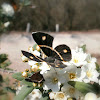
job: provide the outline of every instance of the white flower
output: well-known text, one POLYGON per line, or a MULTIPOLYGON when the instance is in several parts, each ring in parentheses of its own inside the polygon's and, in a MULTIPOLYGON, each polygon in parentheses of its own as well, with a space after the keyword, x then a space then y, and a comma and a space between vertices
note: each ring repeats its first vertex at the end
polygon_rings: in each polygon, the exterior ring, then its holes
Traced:
POLYGON ((85 83, 89 83, 91 81, 98 83, 98 78, 99 74, 95 68, 95 64, 88 64, 83 66, 82 67, 82 72, 83 76, 85 76, 83 79, 83 80, 85 83))
POLYGON ((100 84, 100 79, 99 81, 99 86, 100 84))
POLYGON ((10 24, 9 20, 8 22, 6 22, 4 23, 4 27, 8 27, 10 24))
POLYGON ((76 100, 80 99, 78 98, 82 96, 82 94, 80 92, 70 85, 66 83, 65 83, 63 87, 62 86, 61 91, 65 93, 67 97, 67 98, 72 97, 76 99, 76 100))
POLYGON ((96 99, 99 100, 100 100, 100 96, 99 98, 96 99))
POLYGON ((8 3, 4 3, 1 5, 2 9, 2 14, 6 14, 4 15, 12 17, 14 15, 14 11, 13 7, 9 4, 8 3))
POLYGON ((63 64, 67 65, 67 67, 71 67, 70 66, 74 64, 72 63, 69 61, 70 62, 66 61, 62 61, 63 64))
POLYGON ((54 99, 56 92, 50 92, 49 97, 50 99, 54 99))
POLYGON ((38 64, 38 62, 31 60, 29 60, 28 63, 30 66, 34 66, 37 62, 38 64))
POLYGON ((40 100, 42 96, 42 94, 39 89, 35 89, 24 99, 29 100, 40 100))
POLYGON ((32 98, 29 100, 40 100, 40 99, 42 96, 42 94, 39 89, 34 89, 32 92, 32 98))
POLYGON ((51 92, 49 95, 50 99, 59 100, 67 100, 67 98, 65 94, 66 93, 60 92, 51 92))
POLYGON ((80 66, 86 64, 86 61, 85 60, 87 56, 86 52, 85 54, 80 48, 78 52, 78 50, 72 50, 72 60, 69 62, 72 63, 77 66, 80 66))
POLYGON ((28 60, 28 64, 31 66, 31 70, 35 72, 37 72, 37 71, 39 68, 40 67, 38 62, 30 60, 29 62, 28 60))
POLYGON ((37 72, 38 68, 39 70, 39 66, 40 65, 36 64, 32 66, 31 69, 32 71, 37 72))
POLYGON ((33 53, 34 49, 32 46, 29 46, 28 51, 31 53, 33 53))
POLYGON ((83 49, 84 48, 76 47, 75 51, 78 52, 84 52, 83 49))
POLYGON ((38 68, 42 71, 40 73, 42 74, 49 70, 50 70, 50 66, 45 62, 42 62, 40 67, 38 68))
POLYGON ((85 96, 84 100, 97 100, 97 98, 96 94, 89 92, 91 93, 87 93, 85 96))
POLYGON ((26 56, 22 55, 21 54, 21 58, 23 62, 27 62, 28 60, 28 58, 26 56))
POLYGON ((98 60, 94 57, 92 57, 90 56, 92 55, 88 54, 86 60, 88 63, 94 63, 98 60))
POLYGON ((30 46, 28 49, 29 52, 35 55, 40 57, 40 52, 36 50, 34 50, 34 48, 30 46))
POLYGON ((45 80, 43 88, 45 90, 49 90, 50 89, 54 92, 58 92, 60 88, 61 83, 64 83, 65 79, 62 74, 61 76, 60 73, 58 73, 55 69, 51 67, 50 71, 48 71, 45 73, 43 73, 43 76, 45 80))
POLYGON ((80 81, 81 82, 84 76, 83 76, 81 72, 81 68, 78 68, 73 65, 74 66, 70 66, 68 70, 68 68, 65 69, 67 69, 64 76, 65 76, 66 80, 69 81, 80 81))
POLYGON ((35 51, 34 49, 33 54, 40 57, 40 52, 36 50, 35 51))

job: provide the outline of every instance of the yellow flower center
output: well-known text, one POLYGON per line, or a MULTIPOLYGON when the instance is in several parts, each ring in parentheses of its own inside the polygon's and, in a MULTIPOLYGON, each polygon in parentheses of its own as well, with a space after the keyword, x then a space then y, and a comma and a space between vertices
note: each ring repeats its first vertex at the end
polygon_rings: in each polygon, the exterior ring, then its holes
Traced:
POLYGON ((70 88, 69 91, 70 94, 74 94, 75 93, 75 89, 74 88, 70 88))
POLYGON ((86 62, 91 63, 91 61, 89 60, 86 62))
POLYGON ((52 81, 55 85, 58 81, 58 79, 57 78, 53 78, 52 81))
POLYGON ((59 93, 58 96, 61 100, 62 99, 64 98, 64 94, 63 93, 59 93))
POLYGON ((75 79, 76 78, 76 74, 74 73, 69 73, 69 78, 71 79, 75 79))
POLYGON ((76 59, 73 60, 74 63, 78 63, 78 60, 76 59))
POLYGON ((87 77, 91 77, 92 75, 91 71, 87 71, 86 73, 87 77))
POLYGON ((36 94, 33 90, 32 93, 32 94, 36 94))

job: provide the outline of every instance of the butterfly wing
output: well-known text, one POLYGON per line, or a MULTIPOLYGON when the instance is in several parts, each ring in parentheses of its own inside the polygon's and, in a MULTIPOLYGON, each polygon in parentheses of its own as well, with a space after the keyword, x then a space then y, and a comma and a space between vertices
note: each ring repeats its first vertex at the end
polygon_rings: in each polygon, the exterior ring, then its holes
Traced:
POLYGON ((46 48, 44 49, 50 52, 50 55, 47 60, 51 57, 53 59, 57 59, 62 61, 63 59, 61 55, 58 53, 60 52, 58 52, 51 47, 44 45, 38 45, 41 46, 39 47, 43 49, 46 48))
MULTIPOLYGON (((38 45, 45 45, 51 47, 52 47, 53 40, 54 38, 50 35, 45 33, 39 32, 33 32, 32 34, 33 38, 38 45)), ((45 54, 49 57, 51 55, 51 51, 46 49, 47 48, 42 48, 40 47, 45 54)))
POLYGON ((31 77, 25 79, 26 81, 31 82, 39 83, 43 81, 44 81, 43 75, 40 74, 40 72, 38 72, 34 73, 31 77))
POLYGON ((22 51, 22 54, 31 60, 33 60, 39 62, 43 62, 44 60, 43 59, 39 57, 34 55, 31 53, 24 51, 22 51))
POLYGON ((71 59, 71 50, 67 45, 63 44, 62 45, 58 45, 55 49, 58 53, 59 51, 59 53, 62 57, 64 61, 70 61, 71 59))

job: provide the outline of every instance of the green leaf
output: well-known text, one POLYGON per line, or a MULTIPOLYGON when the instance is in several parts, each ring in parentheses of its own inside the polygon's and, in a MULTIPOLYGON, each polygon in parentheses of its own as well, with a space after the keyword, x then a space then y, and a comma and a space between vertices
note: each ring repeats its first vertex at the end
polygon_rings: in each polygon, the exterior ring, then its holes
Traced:
POLYGON ((28 77, 32 75, 34 73, 30 72, 32 73, 28 73, 28 77))
POLYGON ((100 95, 100 85, 98 83, 94 83, 93 86, 95 88, 97 96, 98 95, 100 95))
POLYGON ((81 48, 82 48, 85 53, 86 51, 86 45, 82 45, 81 48))
POLYGON ((31 1, 29 0, 24 0, 24 6, 27 6, 31 4, 31 1))
POLYGON ((98 63, 94 63, 96 64, 96 69, 100 74, 100 65, 98 63))
POLYGON ((75 88, 84 94, 84 95, 89 92, 92 92, 97 94, 98 91, 96 89, 94 85, 87 83, 81 82, 69 81, 68 83, 75 88))
POLYGON ((7 57, 9 56, 6 54, 0 54, 0 63, 2 63, 8 59, 7 57))
POLYGON ((32 82, 27 82, 25 79, 21 81, 23 85, 24 84, 29 86, 33 86, 32 82))
POLYGON ((20 81, 21 81, 25 78, 23 76, 22 78, 22 73, 20 72, 16 72, 18 73, 15 73, 11 76, 14 78, 20 81))
POLYGON ((51 90, 47 90, 49 91, 45 91, 42 95, 42 98, 39 100, 50 100, 49 97, 49 92, 51 92, 51 90))
POLYGON ((0 64, 0 68, 7 69, 6 67, 10 65, 12 63, 8 60, 4 61, 4 62, 0 64))
POLYGON ((24 100, 25 98, 26 97, 27 97, 29 93, 31 93, 34 88, 32 87, 34 86, 25 86, 27 85, 23 86, 19 93, 17 93, 19 94, 15 96, 14 100, 24 100))
POLYGON ((9 92, 16 93, 16 90, 11 88, 12 87, 4 87, 4 90, 9 92))
POLYGON ((27 6, 31 4, 31 1, 29 0, 20 0, 20 2, 23 6, 27 6))
POLYGON ((46 97, 43 97, 39 100, 50 100, 48 96, 44 96, 46 97))

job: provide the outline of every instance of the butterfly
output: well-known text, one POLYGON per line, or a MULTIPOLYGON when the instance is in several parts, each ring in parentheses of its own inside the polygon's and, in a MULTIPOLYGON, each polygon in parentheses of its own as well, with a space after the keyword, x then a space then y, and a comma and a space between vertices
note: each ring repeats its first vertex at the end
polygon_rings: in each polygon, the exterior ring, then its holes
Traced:
POLYGON ((61 62, 64 61, 70 61, 71 59, 71 50, 67 45, 63 44, 56 46, 53 50, 52 46, 54 38, 54 37, 48 34, 41 32, 34 32, 33 31, 32 36, 34 40, 42 50, 45 54, 47 57, 44 59, 42 59, 42 58, 28 52, 24 51, 22 51, 22 54, 31 60, 33 60, 39 62, 46 62, 47 64, 53 66, 51 67, 59 68, 63 68, 68 67, 61 62))
POLYGON ((29 77, 25 79, 25 80, 29 82, 40 83, 43 81, 44 81, 43 75, 40 74, 40 70, 39 72, 37 72, 33 74, 31 74, 33 75, 29 77))

